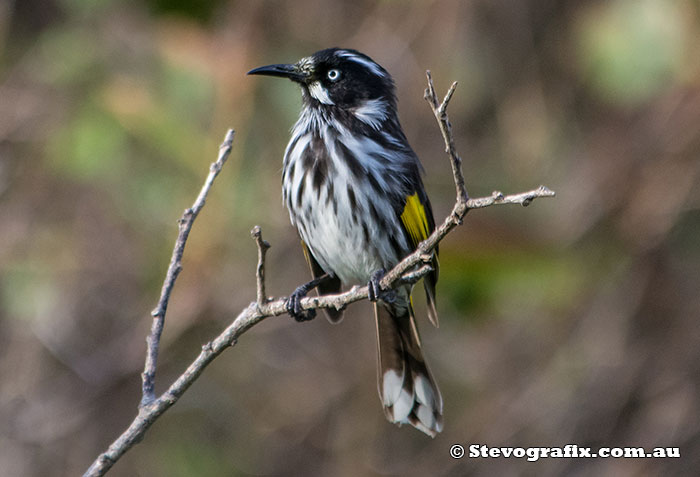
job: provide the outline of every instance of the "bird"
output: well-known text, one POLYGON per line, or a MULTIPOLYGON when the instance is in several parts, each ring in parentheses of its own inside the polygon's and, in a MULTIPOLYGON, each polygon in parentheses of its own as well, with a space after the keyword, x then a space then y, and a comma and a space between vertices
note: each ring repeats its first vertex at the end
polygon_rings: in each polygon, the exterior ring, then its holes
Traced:
MULTIPOLYGON (((297 288, 286 300, 286 310, 299 322, 315 317, 315 310, 302 310, 300 300, 315 287, 319 294, 337 293, 345 286, 368 283, 369 299, 373 302, 377 339, 378 390, 387 420, 400 425, 409 424, 433 438, 443 429, 443 398, 424 358, 411 296, 413 285, 402 285, 393 290, 382 290, 379 284, 384 274, 417 248, 435 229, 432 207, 422 181, 423 167, 407 140, 399 121, 394 81, 388 71, 366 55, 354 49, 330 48, 319 51, 292 64, 273 64, 252 69, 248 74, 287 78, 301 87, 302 107, 284 154, 282 174, 282 198, 300 238, 304 255, 314 279, 297 288)), ((437 248, 430 259, 431 271, 424 278, 428 319, 437 328, 436 290, 439 268, 437 248)), ((342 319, 344 310, 324 309, 329 322, 336 323, 342 319)))

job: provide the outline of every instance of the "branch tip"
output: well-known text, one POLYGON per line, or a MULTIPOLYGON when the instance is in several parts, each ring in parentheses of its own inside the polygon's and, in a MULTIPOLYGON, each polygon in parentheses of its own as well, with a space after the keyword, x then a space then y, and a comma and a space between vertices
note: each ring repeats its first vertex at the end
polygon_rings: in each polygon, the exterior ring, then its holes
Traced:
POLYGON ((458 83, 455 80, 451 85, 446 94, 438 110, 440 115, 445 115, 447 107, 456 89, 458 83))
POLYGON ((556 196, 556 195, 555 191, 550 190, 549 188, 541 184, 537 190, 541 197, 552 197, 556 196))
POLYGON ((426 75, 428 83, 428 86, 425 91, 424 97, 430 104, 433 110, 437 109, 438 103, 437 96, 435 90, 431 72, 430 70, 426 70, 426 75))
POLYGON ((262 306, 269 301, 265 289, 265 259, 266 251, 272 246, 262 238, 261 226, 256 225, 251 231, 251 234, 255 241, 258 249, 258 260, 256 270, 256 296, 257 300, 256 303, 259 310, 261 310, 262 306))

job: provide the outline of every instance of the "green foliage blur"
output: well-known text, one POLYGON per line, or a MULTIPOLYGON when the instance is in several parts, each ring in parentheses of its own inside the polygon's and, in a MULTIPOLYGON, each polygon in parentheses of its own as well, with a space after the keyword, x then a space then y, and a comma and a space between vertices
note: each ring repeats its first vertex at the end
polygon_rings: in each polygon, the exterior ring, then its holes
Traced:
POLYGON ((176 235, 178 218, 196 197, 228 127, 236 130, 233 152, 194 227, 168 311, 156 384, 161 392, 255 295, 253 225, 260 225, 272 248, 267 257, 268 293, 283 297, 308 278, 307 266, 281 200, 280 175, 283 152, 301 103, 293 83, 244 75, 249 69, 271 63, 290 62, 331 45, 355 48, 369 54, 395 76, 402 127, 426 168, 425 181, 438 222, 450 211, 455 193, 439 130, 423 98, 425 70, 430 69, 441 94, 453 80, 460 82, 449 111, 471 196, 520 192, 545 184, 558 194, 527 207, 495 207, 475 211, 440 245, 439 330, 420 320, 425 352, 445 398, 445 432, 433 440, 385 421, 376 393, 373 313, 366 303, 353 305, 343 323, 333 327, 322 319, 300 325, 285 317, 264 321, 215 362, 183 397, 113 469, 110 474, 167 476, 294 475, 692 475, 700 465, 700 239, 700 55, 700 6, 697 1, 623 0, 578 2, 407 1, 232 1, 10 0, 0 6, 0 470, 12 476, 79 475, 126 427, 137 412, 146 336, 176 235), (680 447, 682 459, 552 459, 533 463, 512 459, 452 459, 447 452, 453 443, 501 446, 619 446, 680 447))

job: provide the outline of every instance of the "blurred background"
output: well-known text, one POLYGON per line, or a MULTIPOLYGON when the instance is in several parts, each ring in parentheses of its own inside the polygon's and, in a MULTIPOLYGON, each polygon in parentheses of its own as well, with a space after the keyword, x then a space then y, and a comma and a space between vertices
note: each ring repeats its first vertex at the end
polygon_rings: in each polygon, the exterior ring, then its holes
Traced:
MULTIPOLYGON (((445 398, 445 430, 433 441, 410 427, 399 428, 386 422, 376 393, 374 320, 368 303, 353 304, 343 323, 334 327, 322 318, 302 325, 284 316, 263 321, 212 364, 188 392, 110 472, 118 476, 339 475, 691 475, 700 467, 700 91, 700 3, 696 1, 627 0, 601 1, 234 1, 6 0, 0 3, 0 468, 5 476, 80 475, 135 417, 147 334, 183 209, 193 202, 228 127, 237 131, 233 152, 193 229, 168 312, 160 355, 157 391, 162 392, 255 295, 255 246, 248 232, 258 223, 272 247, 268 255, 268 293, 283 297, 310 276, 281 200, 281 159, 301 102, 298 89, 288 81, 244 76, 252 67, 296 60, 324 47, 353 47, 370 55, 395 76, 402 126, 426 168, 425 182, 439 221, 451 210, 455 191, 439 131, 423 96, 426 69, 431 69, 441 95, 453 80, 460 83, 449 110, 471 196, 519 192, 545 184, 557 192, 557 198, 537 201, 525 209, 513 205, 474 211, 441 245, 440 330, 420 320, 425 351, 445 398), (453 443, 498 446, 610 446, 680 447, 682 459, 452 460, 447 452, 453 443)), ((417 294, 419 315, 425 301, 417 294)))

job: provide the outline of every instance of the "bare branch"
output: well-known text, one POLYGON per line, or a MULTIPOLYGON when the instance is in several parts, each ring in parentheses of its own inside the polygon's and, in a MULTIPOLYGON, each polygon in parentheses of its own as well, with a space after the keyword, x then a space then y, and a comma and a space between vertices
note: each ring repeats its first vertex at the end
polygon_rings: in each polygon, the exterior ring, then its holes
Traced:
MULTIPOLYGON (((138 414, 125 432, 110 445, 107 451, 99 455, 83 477, 103 476, 121 456, 142 439, 145 433, 155 420, 177 401, 210 363, 227 348, 234 346, 241 335, 253 326, 268 317, 286 314, 285 299, 270 301, 265 292, 264 275, 265 252, 270 245, 262 239, 260 228, 256 226, 251 232, 258 246, 258 261, 256 273, 257 287, 257 300, 244 309, 223 332, 212 341, 203 346, 199 355, 176 381, 157 399, 153 399, 153 379, 159 340, 168 299, 175 279, 181 268, 180 262, 185 242, 193 221, 202 206, 212 182, 229 154, 234 131, 229 131, 220 151, 219 160, 212 165, 211 172, 194 206, 186 211, 180 222, 180 230, 159 305, 154 312, 154 327, 148 340, 149 346, 144 377, 144 396, 138 414)), ((534 198, 554 196, 554 192, 543 186, 531 191, 512 195, 504 195, 498 191, 487 197, 469 199, 462 171, 461 159, 456 150, 447 111, 447 107, 455 91, 456 83, 452 84, 442 101, 438 100, 430 73, 427 71, 428 85, 425 96, 438 122, 445 144, 445 149, 450 158, 456 190, 456 201, 452 211, 428 238, 419 244, 416 251, 405 258, 384 276, 380 284, 383 290, 400 285, 415 283, 432 270, 429 262, 434 248, 453 229, 460 224, 468 210, 503 204, 520 204, 526 207, 534 198)), ((340 309, 354 302, 368 298, 368 286, 355 286, 344 293, 305 298, 299 303, 303 309, 331 308, 340 309)))
POLYGON ((234 137, 234 132, 231 128, 227 133, 223 142, 220 147, 218 159, 210 167, 210 171, 200 192, 192 207, 185 210, 178 223, 179 233, 173 251, 158 303, 156 307, 151 314, 153 319, 150 333, 147 338, 147 351, 142 379, 142 397, 140 406, 149 405, 155 398, 155 378, 157 359, 162 331, 164 326, 165 316, 170 296, 176 280, 182 268, 181 262, 186 242, 195 219, 204 205, 209 191, 230 153, 234 137))

